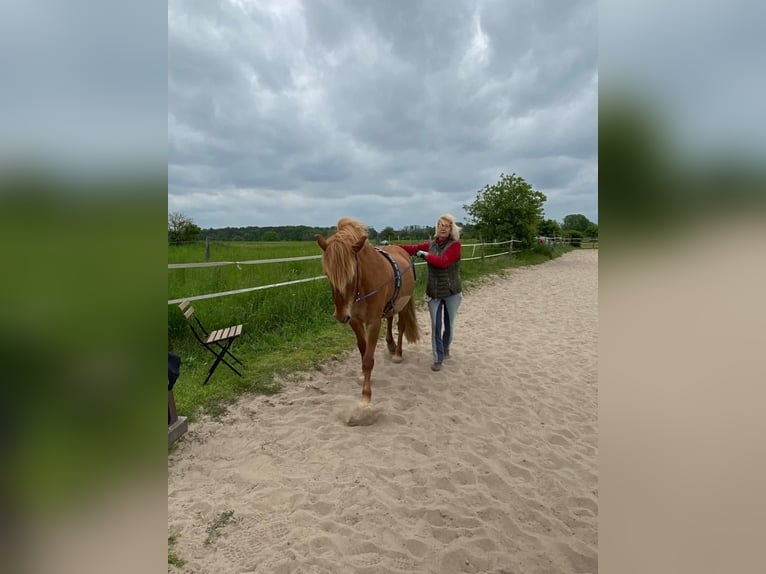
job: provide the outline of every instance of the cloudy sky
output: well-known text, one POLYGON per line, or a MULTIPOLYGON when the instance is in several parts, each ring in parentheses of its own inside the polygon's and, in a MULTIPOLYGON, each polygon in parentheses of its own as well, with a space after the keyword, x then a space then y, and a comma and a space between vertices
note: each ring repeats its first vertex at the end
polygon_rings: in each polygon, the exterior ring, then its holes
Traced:
POLYGON ((514 172, 547 196, 545 216, 559 221, 574 212, 598 222, 597 141, 598 44, 596 0, 540 2, 536 0, 365 1, 355 0, 168 0, 168 210, 188 214, 201 227, 289 225, 333 225, 341 216, 355 216, 374 228, 432 225, 441 213, 450 212, 463 222, 467 217, 462 205, 475 201, 477 191, 514 172))

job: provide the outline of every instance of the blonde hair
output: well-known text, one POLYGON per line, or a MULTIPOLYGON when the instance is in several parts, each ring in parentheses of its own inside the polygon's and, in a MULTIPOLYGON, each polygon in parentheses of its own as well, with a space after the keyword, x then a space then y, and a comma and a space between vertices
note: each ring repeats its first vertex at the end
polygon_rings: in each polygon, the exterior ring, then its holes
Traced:
POLYGON ((358 240, 363 236, 368 236, 368 228, 366 224, 352 217, 343 217, 338 222, 336 226, 336 235, 350 240, 352 243, 358 240))
POLYGON ((336 233, 328 238, 322 256, 322 262, 323 270, 334 288, 343 292, 348 284, 352 282, 356 273, 355 258, 352 245, 361 239, 368 236, 368 227, 359 220, 349 217, 342 217, 336 225, 336 233))
POLYGON ((455 221, 455 217, 451 214, 442 214, 437 220, 435 224, 435 230, 434 237, 438 236, 437 235, 439 222, 444 221, 450 223, 451 227, 450 234, 450 238, 455 241, 458 241, 460 237, 460 228, 455 221))

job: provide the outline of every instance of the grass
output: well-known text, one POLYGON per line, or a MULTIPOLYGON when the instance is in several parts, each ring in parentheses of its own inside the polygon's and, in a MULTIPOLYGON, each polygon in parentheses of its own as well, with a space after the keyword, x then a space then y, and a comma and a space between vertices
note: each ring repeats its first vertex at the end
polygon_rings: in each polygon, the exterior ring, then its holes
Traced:
MULTIPOLYGON (((220 365, 207 385, 201 384, 214 357, 194 339, 177 305, 168 305, 168 349, 182 357, 181 374, 174 388, 177 412, 193 421, 201 413, 219 417, 232 402, 244 393, 272 394, 282 390, 277 378, 292 372, 315 369, 333 358, 355 349, 355 338, 349 327, 334 320, 330 289, 325 279, 300 284, 192 302, 197 313, 209 329, 243 323, 243 335, 235 341, 232 350, 245 364, 242 379, 224 365, 220 365)), ((240 286, 268 285, 292 279, 322 275, 320 261, 250 265, 195 269, 169 269, 169 299, 234 289, 240 286)), ((542 263, 573 248, 562 245, 553 251, 543 245, 526 252, 461 262, 461 275, 466 293, 483 278, 511 268, 542 263)), ((242 261, 318 254, 319 249, 314 242, 281 242, 258 243, 234 242, 215 247, 222 260, 242 261)), ((171 246, 169 259, 176 262, 201 261, 204 254, 204 244, 171 246)), ((416 301, 423 302, 427 273, 425 265, 417 265, 416 301)), ((472 255, 464 246, 464 258, 472 255)))
POLYGON ((229 511, 222 512, 207 529, 208 536, 203 544, 207 545, 211 544, 220 534, 220 529, 222 528, 231 521, 234 514, 234 510, 227 510, 229 511))
POLYGON ((175 554, 174 548, 176 541, 176 535, 168 535, 168 563, 182 569, 186 562, 175 554))
MULTIPOLYGON (((242 261, 291 257, 307 255, 319 255, 319 248, 315 242, 287 241, 266 242, 226 241, 210 241, 209 246, 209 261, 242 261)), ((182 263, 201 262, 205 260, 205 243, 201 241, 192 243, 169 245, 168 254, 168 263, 182 263)))

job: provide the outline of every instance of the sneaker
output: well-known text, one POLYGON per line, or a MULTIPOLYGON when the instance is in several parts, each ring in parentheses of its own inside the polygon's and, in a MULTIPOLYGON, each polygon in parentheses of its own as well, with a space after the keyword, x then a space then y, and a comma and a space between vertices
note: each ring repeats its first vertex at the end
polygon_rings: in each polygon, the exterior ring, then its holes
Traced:
POLYGON ((431 366, 431 370, 434 371, 440 371, 442 366, 442 364, 440 363, 433 363, 431 366))

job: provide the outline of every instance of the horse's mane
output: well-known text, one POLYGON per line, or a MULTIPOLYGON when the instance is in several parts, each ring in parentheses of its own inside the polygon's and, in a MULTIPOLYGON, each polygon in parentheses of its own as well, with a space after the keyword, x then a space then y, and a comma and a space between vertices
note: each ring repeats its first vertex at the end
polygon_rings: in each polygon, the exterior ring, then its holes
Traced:
POLYGON ((336 233, 333 237, 353 244, 364 236, 364 237, 368 236, 368 229, 366 225, 360 221, 350 217, 343 217, 338 222, 336 226, 337 229, 336 233))
POLYGON ((354 218, 344 217, 338 221, 335 234, 328 238, 326 250, 322 259, 323 269, 333 287, 339 290, 344 290, 354 277, 356 272, 355 259, 352 248, 355 243, 368 235, 368 229, 366 225, 354 218))

